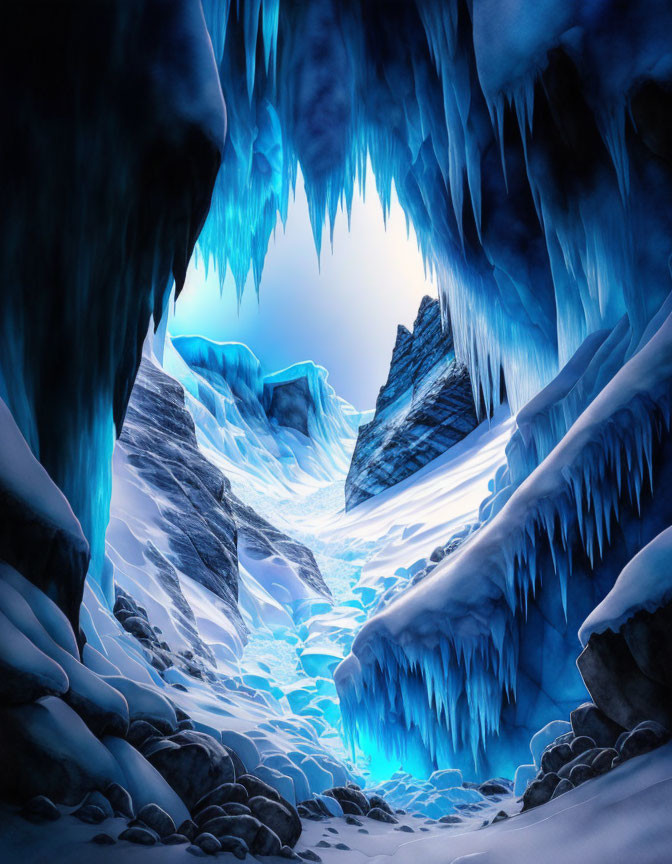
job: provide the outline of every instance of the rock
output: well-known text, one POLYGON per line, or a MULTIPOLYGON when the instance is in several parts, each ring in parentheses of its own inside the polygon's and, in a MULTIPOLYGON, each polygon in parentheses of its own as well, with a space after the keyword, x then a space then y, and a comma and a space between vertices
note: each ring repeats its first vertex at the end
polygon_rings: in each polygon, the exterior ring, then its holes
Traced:
POLYGON ((202 850, 199 846, 193 845, 187 846, 187 852, 195 857, 207 857, 207 853, 202 850))
POLYGON ((592 766, 593 760, 598 756, 601 751, 600 748, 593 748, 577 755, 570 761, 561 767, 557 772, 560 778, 569 778, 572 769, 578 765, 585 765, 592 766))
POLYGON ((177 718, 172 704, 162 695, 149 687, 122 676, 111 675, 102 677, 105 682, 122 694, 128 705, 130 722, 141 720, 148 722, 163 734, 169 735, 177 729, 177 718))
POLYGON ((0 697, 4 703, 14 703, 31 702, 43 696, 65 694, 69 687, 69 680, 64 668, 42 651, 17 627, 0 610, 0 697))
POLYGON ((122 625, 127 632, 139 639, 144 638, 152 640, 154 639, 154 633, 150 625, 142 618, 138 616, 128 616, 123 620, 122 625))
POLYGON ((224 815, 247 815, 251 813, 250 809, 247 805, 235 802, 228 802, 220 805, 224 815))
POLYGON ((88 794, 84 800, 83 805, 93 805, 101 809, 106 819, 107 818, 114 818, 114 810, 108 798, 96 789, 88 794))
POLYGON ((201 798, 193 808, 193 812, 197 813, 201 810, 210 805, 221 805, 231 802, 245 804, 248 799, 248 793, 246 787, 238 783, 234 783, 229 782, 220 785, 213 789, 201 798))
POLYGON ((234 856, 240 860, 244 860, 249 851, 248 845, 243 839, 229 835, 223 835, 218 838, 223 852, 231 852, 234 856))
POLYGON ((136 720, 130 723, 126 738, 134 747, 139 748, 148 739, 153 737, 160 738, 162 733, 152 724, 143 720, 136 720))
POLYGON ((523 803, 522 812, 545 803, 550 799, 560 779, 556 773, 552 772, 544 775, 541 779, 534 780, 527 788, 523 796, 523 803))
POLYGON ((116 783, 107 786, 105 790, 105 796, 109 802, 114 811, 129 819, 134 818, 134 812, 133 803, 130 795, 124 787, 116 783))
MULTIPOLYGON (((377 808, 382 810, 393 816, 393 811, 389 804, 385 800, 381 795, 374 794, 369 797, 369 809, 373 808, 377 808)), ((363 811, 363 815, 366 815, 367 811, 363 811)))
POLYGON ((123 774, 123 785, 128 791, 133 801, 136 810, 150 803, 156 803, 172 817, 174 824, 181 824, 190 815, 184 803, 162 776, 143 756, 124 739, 108 737, 104 741, 105 745, 117 762, 123 774))
POLYGON ((287 846, 283 846, 280 851, 280 857, 285 858, 289 860, 296 860, 300 861, 302 860, 298 854, 291 848, 287 846))
POLYGON ((279 856, 282 847, 282 843, 278 836, 271 828, 264 824, 261 824, 251 850, 254 855, 265 856, 279 856))
POLYGON ((596 773, 590 765, 582 764, 578 764, 572 768, 569 774, 569 781, 575 786, 577 786, 596 776, 596 773))
POLYGON ((174 822, 168 813, 155 803, 149 803, 144 806, 138 811, 137 818, 143 821, 146 825, 157 833, 160 838, 175 833, 176 829, 174 822))
POLYGON ((574 784, 568 779, 562 778, 555 788, 551 797, 552 800, 567 792, 574 788, 574 784))
POLYGON ((156 842, 156 836, 148 829, 137 826, 133 826, 124 830, 119 836, 119 840, 125 840, 132 843, 143 845, 154 845, 156 842))
POLYGON ((50 799, 43 795, 38 795, 26 802, 21 812, 21 816, 25 819, 32 822, 38 823, 46 821, 54 821, 60 818, 60 811, 50 799))
POLYGON ((492 779, 487 781, 486 781, 478 786, 478 791, 486 797, 500 795, 508 795, 510 790, 500 783, 492 779))
POLYGON ((469 375, 465 367, 455 359, 452 332, 442 330, 439 302, 427 296, 421 302, 412 333, 401 325, 398 329, 388 377, 378 396, 373 420, 361 426, 345 486, 346 510, 406 478, 461 440, 478 424, 469 375))
POLYGON ((544 751, 541 757, 541 772, 546 773, 557 772, 561 767, 572 759, 574 755, 569 745, 565 743, 551 746, 551 747, 544 751))
POLYGON ((607 630, 601 633, 592 633, 586 646, 577 660, 577 665, 594 703, 613 721, 625 729, 633 729, 638 723, 651 719, 665 726, 672 725, 672 702, 669 688, 655 679, 649 678, 639 667, 623 634, 607 630))
POLYGON ((95 835, 91 838, 91 842, 95 843, 95 844, 104 846, 109 845, 113 845, 117 842, 113 837, 106 833, 100 833, 95 835))
POLYGON ((622 727, 609 718, 593 702, 586 702, 570 713, 570 718, 573 732, 576 737, 586 736, 592 739, 596 746, 604 748, 613 747, 620 734, 624 731, 622 727))
POLYGON ((299 856, 305 860, 313 862, 316 862, 316 864, 321 864, 322 860, 320 856, 316 853, 311 850, 304 850, 298 852, 299 856))
POLYGON ((234 780, 234 769, 230 758, 222 746, 209 735, 193 731, 183 731, 171 736, 168 740, 179 745, 177 748, 165 748, 152 753, 147 757, 151 764, 158 770, 187 806, 191 809, 209 792, 220 785, 234 780))
POLYGON ((180 845, 190 843, 192 840, 182 833, 176 832, 177 833, 170 834, 161 838, 162 844, 167 845, 180 845))
POLYGON ((592 749, 595 749, 596 745, 595 741, 591 738, 586 736, 579 736, 581 737, 574 738, 570 745, 571 753, 575 756, 580 755, 592 749))
POLYGON ((274 788, 264 781, 253 775, 246 774, 241 776, 237 779, 237 783, 243 786, 246 790, 249 797, 262 796, 280 802, 281 796, 274 788))
POLYGON ((463 819, 459 816, 454 815, 446 815, 437 820, 441 823, 446 824, 459 824, 463 822, 463 819))
POLYGON ((179 825, 177 829, 177 833, 186 836, 192 842, 198 832, 198 826, 191 820, 189 819, 184 821, 179 825))
POLYGON ((345 800, 339 802, 341 806, 342 810, 344 814, 360 816, 365 815, 361 809, 357 805, 350 801, 345 800))
POLYGON ((364 824, 355 817, 350 815, 348 815, 345 820, 347 824, 352 825, 361 826, 364 824))
POLYGON ((219 838, 223 835, 229 835, 237 837, 245 841, 248 846, 252 847, 261 823, 255 817, 243 815, 241 816, 226 816, 213 819, 201 826, 204 833, 210 833, 219 838))
POLYGON ((384 822, 393 824, 397 824, 398 820, 393 816, 385 811, 377 807, 373 807, 375 808, 370 809, 367 815, 370 819, 373 819, 380 822, 384 822))
POLYGON ((75 711, 55 696, 47 696, 33 703, 0 708, 0 765, 0 796, 12 800, 24 800, 44 794, 54 802, 77 806, 90 790, 106 787, 109 783, 120 779, 119 767, 102 743, 95 737, 75 711))
POLYGON ((634 728, 621 744, 619 751, 621 761, 625 761, 653 750, 670 740, 670 732, 660 724, 654 721, 644 721, 634 728))
MULTIPOLYGON (((202 825, 210 820, 220 816, 229 815, 239 815, 237 814, 227 813, 218 805, 210 805, 198 811, 194 818, 197 825, 202 825)), ((237 805, 241 807, 245 805, 237 805)))
POLYGON ((414 833, 414 829, 410 826, 409 825, 402 824, 396 830, 407 833, 414 833))
POLYGON ((596 774, 603 774, 610 770, 614 759, 619 755, 614 748, 609 747, 600 751, 592 763, 592 767, 596 774))
POLYGON ((505 820, 509 818, 509 815, 505 811, 501 810, 495 815, 492 820, 492 824, 494 824, 505 820))
POLYGON ((325 791, 324 794, 334 798, 340 803, 342 807, 344 802, 352 803, 358 808, 359 812, 353 815, 367 814, 370 808, 369 802, 364 794, 360 791, 348 786, 337 786, 325 791))
POLYGON ((248 804, 253 816, 273 831, 280 839, 282 845, 287 845, 293 848, 300 837, 301 831, 301 825, 296 811, 292 812, 282 804, 262 796, 256 796, 249 799, 248 804))
POLYGON ((203 850, 207 854, 214 855, 221 850, 221 845, 218 839, 209 833, 202 833, 195 838, 194 844, 203 850))
POLYGON ((72 815, 81 821, 90 824, 98 824, 105 820, 105 814, 101 808, 91 804, 87 804, 74 811, 72 815))

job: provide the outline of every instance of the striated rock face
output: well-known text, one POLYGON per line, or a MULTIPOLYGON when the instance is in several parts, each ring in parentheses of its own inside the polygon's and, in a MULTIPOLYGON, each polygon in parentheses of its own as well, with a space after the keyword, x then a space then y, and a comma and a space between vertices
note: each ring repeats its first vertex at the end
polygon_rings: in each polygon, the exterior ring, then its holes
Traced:
MULTIPOLYGON (((211 651, 200 637, 189 586, 191 580, 206 588, 241 640, 247 638, 238 605, 238 579, 239 555, 270 566, 291 568, 298 578, 320 595, 330 596, 311 551, 274 527, 233 494, 228 478, 204 456, 197 443, 193 418, 186 407, 183 386, 165 373, 148 353, 144 353, 114 456, 114 483, 107 548, 117 583, 137 599, 136 586, 154 583, 166 596, 172 618, 186 648, 208 663, 212 661, 211 651)), ((148 642, 157 642, 147 622, 122 609, 125 629, 148 642)))
POLYGON ((373 420, 361 427, 346 483, 346 510, 406 478, 461 440, 478 424, 468 370, 455 359, 452 334, 442 330, 441 314, 438 300, 424 296, 411 334, 404 326, 399 326, 387 381, 380 391, 373 420))

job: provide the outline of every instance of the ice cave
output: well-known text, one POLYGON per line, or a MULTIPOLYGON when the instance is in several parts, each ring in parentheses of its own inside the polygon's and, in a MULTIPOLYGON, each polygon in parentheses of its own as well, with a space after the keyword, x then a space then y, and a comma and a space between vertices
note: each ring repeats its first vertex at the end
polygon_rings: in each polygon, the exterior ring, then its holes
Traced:
POLYGON ((286 860, 350 864, 660 864, 672 861, 672 203, 672 0, 5 0, 0 31, 0 156, 2 288, 0 292, 0 862, 10 864, 171 864, 199 857, 276 864, 286 860))

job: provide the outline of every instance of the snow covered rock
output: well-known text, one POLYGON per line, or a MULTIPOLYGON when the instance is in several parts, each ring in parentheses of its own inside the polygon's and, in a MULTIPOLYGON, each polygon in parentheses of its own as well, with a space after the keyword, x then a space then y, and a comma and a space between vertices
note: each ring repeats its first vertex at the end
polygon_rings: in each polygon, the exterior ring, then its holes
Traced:
MULTIPOLYGON (((149 804, 156 804, 169 814, 175 824, 180 825, 189 818, 189 811, 177 793, 154 767, 133 747, 125 740, 106 736, 103 743, 115 761, 119 772, 119 784, 130 794, 136 812, 149 804)), ((122 807, 128 811, 128 800, 117 792, 111 799, 116 810, 123 812, 122 807)), ((113 796, 108 787, 106 795, 113 796)))
POLYGON ((0 757, 3 767, 0 783, 3 795, 12 799, 26 799, 42 794, 56 802, 71 805, 78 804, 88 792, 94 789, 104 789, 112 782, 123 782, 123 776, 118 765, 104 745, 92 734, 83 721, 71 708, 58 698, 50 696, 29 704, 0 708, 0 757))
MULTIPOLYGON (((79 607, 89 559, 89 546, 67 500, 31 452, 5 402, 0 399, 0 437, 3 443, 0 459, 0 559, 22 573, 35 587, 54 599, 63 611, 73 629, 77 631, 79 607)), ((54 626, 63 629, 54 616, 54 626)))
POLYGON ((412 333, 400 326, 398 330, 387 381, 378 394, 374 419, 361 426, 346 483, 346 510, 351 508, 411 475, 465 437, 478 424, 469 375, 465 367, 456 360, 451 332, 442 330, 441 312, 438 300, 425 296, 421 303, 412 333))
POLYGON ((595 703, 613 722, 626 729, 631 729, 643 721, 654 720, 672 729, 672 583, 669 564, 672 547, 672 529, 668 528, 657 536, 636 555, 621 572, 612 589, 602 602, 588 617, 581 628, 579 636, 585 647, 578 660, 579 669, 595 703))

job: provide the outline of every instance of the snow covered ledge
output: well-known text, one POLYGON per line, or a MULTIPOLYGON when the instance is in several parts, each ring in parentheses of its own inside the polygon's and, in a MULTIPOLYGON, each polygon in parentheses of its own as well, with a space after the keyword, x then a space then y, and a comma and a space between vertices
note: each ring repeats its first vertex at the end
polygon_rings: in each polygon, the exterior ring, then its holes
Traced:
POLYGON ((611 591, 585 621, 578 634, 584 649, 578 660, 579 669, 594 700, 607 715, 628 729, 650 718, 672 729, 672 545, 672 528, 667 528, 641 550, 624 568, 611 591))
POLYGON ((362 734, 402 755, 408 741, 419 738, 436 762, 506 771, 515 763, 511 750, 525 746, 531 732, 559 716, 565 716, 585 695, 574 663, 580 648, 575 635, 582 621, 613 584, 616 574, 639 548, 672 521, 672 504, 663 481, 653 500, 642 489, 669 468, 670 391, 672 387, 672 317, 667 317, 654 335, 610 381, 541 465, 526 479, 497 516, 428 577, 371 620, 360 630, 350 655, 335 672, 345 724, 354 744, 362 734), (531 668, 530 653, 541 658, 539 668, 531 668), (536 640, 536 652, 526 651, 530 635, 536 640))

